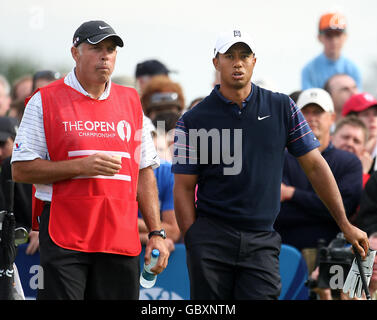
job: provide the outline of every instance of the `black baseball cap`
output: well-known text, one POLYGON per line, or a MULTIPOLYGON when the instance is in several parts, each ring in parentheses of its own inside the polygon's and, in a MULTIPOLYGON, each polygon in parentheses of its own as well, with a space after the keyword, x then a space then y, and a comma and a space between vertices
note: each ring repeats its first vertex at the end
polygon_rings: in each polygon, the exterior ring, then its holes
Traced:
POLYGON ((17 133, 18 127, 18 123, 19 123, 17 119, 11 117, 7 117, 3 116, 5 117, 0 117, 0 140, 1 142, 6 141, 10 136, 14 139, 17 133))
POLYGON ((78 28, 74 34, 73 39, 73 46, 77 47, 80 43, 86 42, 90 44, 96 44, 100 42, 109 37, 114 37, 115 42, 117 46, 122 47, 124 46, 123 40, 116 34, 114 30, 110 25, 103 21, 99 20, 89 21, 84 23, 78 28))
POLYGON ((163 75, 168 75, 170 72, 164 64, 157 60, 147 60, 137 64, 136 69, 135 76, 136 78, 141 76, 150 75, 148 76, 163 75))

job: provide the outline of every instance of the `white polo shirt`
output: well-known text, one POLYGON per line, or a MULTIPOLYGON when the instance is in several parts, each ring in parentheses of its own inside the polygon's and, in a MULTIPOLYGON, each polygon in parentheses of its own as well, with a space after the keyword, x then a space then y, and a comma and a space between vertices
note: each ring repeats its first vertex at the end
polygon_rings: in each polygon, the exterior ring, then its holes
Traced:
MULTIPOLYGON (((48 152, 45 135, 43 119, 43 112, 41 95, 38 91, 30 100, 27 105, 15 139, 12 156, 11 163, 18 161, 30 161, 39 158, 49 160, 50 158, 48 152)), ((151 133, 154 127, 150 119, 143 115, 143 123, 141 149, 141 154, 139 168, 142 169, 151 166, 153 169, 158 167, 160 163, 152 138, 151 133)), ((36 190, 35 197, 43 201, 51 201, 52 195, 52 185, 35 184, 36 190)), ((64 79, 64 83, 83 94, 87 96, 91 95, 83 89, 76 77, 73 69, 64 79)), ((111 81, 110 79, 107 86, 99 100, 104 100, 109 96, 111 87, 111 81)))

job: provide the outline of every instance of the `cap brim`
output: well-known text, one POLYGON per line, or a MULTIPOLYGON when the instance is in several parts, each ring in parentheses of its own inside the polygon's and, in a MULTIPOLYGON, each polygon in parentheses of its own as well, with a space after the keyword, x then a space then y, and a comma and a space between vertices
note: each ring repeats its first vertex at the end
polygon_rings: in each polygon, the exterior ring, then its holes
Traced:
POLYGON ((230 47, 237 43, 242 43, 248 46, 251 52, 253 52, 252 48, 251 47, 247 42, 241 41, 232 41, 222 46, 219 50, 215 52, 215 57, 217 53, 223 54, 228 51, 230 47))
POLYGON ((322 34, 328 32, 335 32, 333 31, 337 32, 342 33, 346 32, 346 29, 336 28, 324 28, 326 29, 321 29, 320 32, 322 34))
POLYGON ((91 44, 97 44, 102 41, 106 39, 106 38, 113 37, 117 46, 122 47, 124 46, 123 40, 116 34, 104 34, 100 35, 97 35, 90 38, 86 39, 87 42, 91 44))

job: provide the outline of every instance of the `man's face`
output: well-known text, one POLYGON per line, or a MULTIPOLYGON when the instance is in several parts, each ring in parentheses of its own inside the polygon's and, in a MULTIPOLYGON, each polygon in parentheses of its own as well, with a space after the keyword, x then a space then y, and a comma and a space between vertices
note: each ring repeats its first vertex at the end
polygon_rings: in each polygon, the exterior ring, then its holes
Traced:
POLYGON ((8 137, 6 141, 0 141, 0 163, 5 159, 11 156, 12 155, 13 145, 13 139, 10 137, 8 137))
POLYGON ((10 94, 7 94, 5 89, 1 82, 0 84, 0 116, 5 116, 7 111, 8 111, 11 103, 11 99, 9 95, 10 94))
POLYGON ((327 57, 334 60, 338 59, 341 53, 341 51, 347 38, 347 36, 345 32, 334 30, 330 30, 332 31, 327 31, 323 33, 318 36, 319 41, 323 44, 324 48, 324 52, 327 57))
POLYGON ((353 78, 347 75, 337 75, 332 78, 329 84, 330 92, 332 98, 334 103, 335 112, 340 115, 344 104, 350 97, 358 92, 357 84, 353 78))
POLYGON ((236 43, 231 47, 223 54, 219 54, 218 57, 213 59, 213 62, 216 69, 220 74, 220 82, 221 86, 223 86, 235 89, 240 89, 250 84, 253 71, 256 62, 256 58, 247 45, 243 43, 236 43))
POLYGON ((339 129, 337 129, 335 133, 332 137, 332 142, 336 148, 348 151, 354 153, 356 156, 361 157, 364 150, 365 142, 365 137, 363 129, 359 127, 347 124, 345 124, 339 129))
POLYGON ((330 130, 331 126, 334 121, 334 114, 324 111, 321 107, 316 104, 310 104, 300 109, 312 130, 318 140, 320 140, 326 136, 330 136, 330 130))
POLYGON ((364 123, 367 126, 370 138, 375 137, 377 137, 377 106, 374 106, 369 108, 358 113, 357 115, 364 123))
POLYGON ((103 84, 109 81, 115 65, 117 52, 116 49, 116 44, 112 38, 108 38, 95 45, 83 43, 76 48, 72 46, 72 53, 73 57, 76 62, 76 71, 81 79, 83 79, 89 84, 103 84))

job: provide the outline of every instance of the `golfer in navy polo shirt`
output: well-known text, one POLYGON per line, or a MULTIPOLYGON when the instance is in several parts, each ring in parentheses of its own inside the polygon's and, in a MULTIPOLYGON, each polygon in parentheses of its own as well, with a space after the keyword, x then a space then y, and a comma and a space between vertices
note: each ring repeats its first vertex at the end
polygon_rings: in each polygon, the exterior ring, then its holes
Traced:
POLYGON ((177 123, 175 139, 175 151, 172 170, 175 174, 174 201, 177 220, 185 241, 190 282, 191 299, 278 299, 281 287, 279 269, 280 235, 272 228, 280 208, 280 191, 285 148, 296 157, 321 199, 327 206, 346 238, 364 257, 369 247, 367 234, 351 225, 347 219, 339 191, 331 171, 318 150, 319 143, 295 103, 286 95, 265 90, 250 82, 256 61, 252 42, 247 34, 237 29, 219 36, 215 46, 213 63, 220 76, 220 85, 216 86, 208 97, 191 110, 185 113, 177 123), (197 201, 194 195, 197 184, 197 201))

